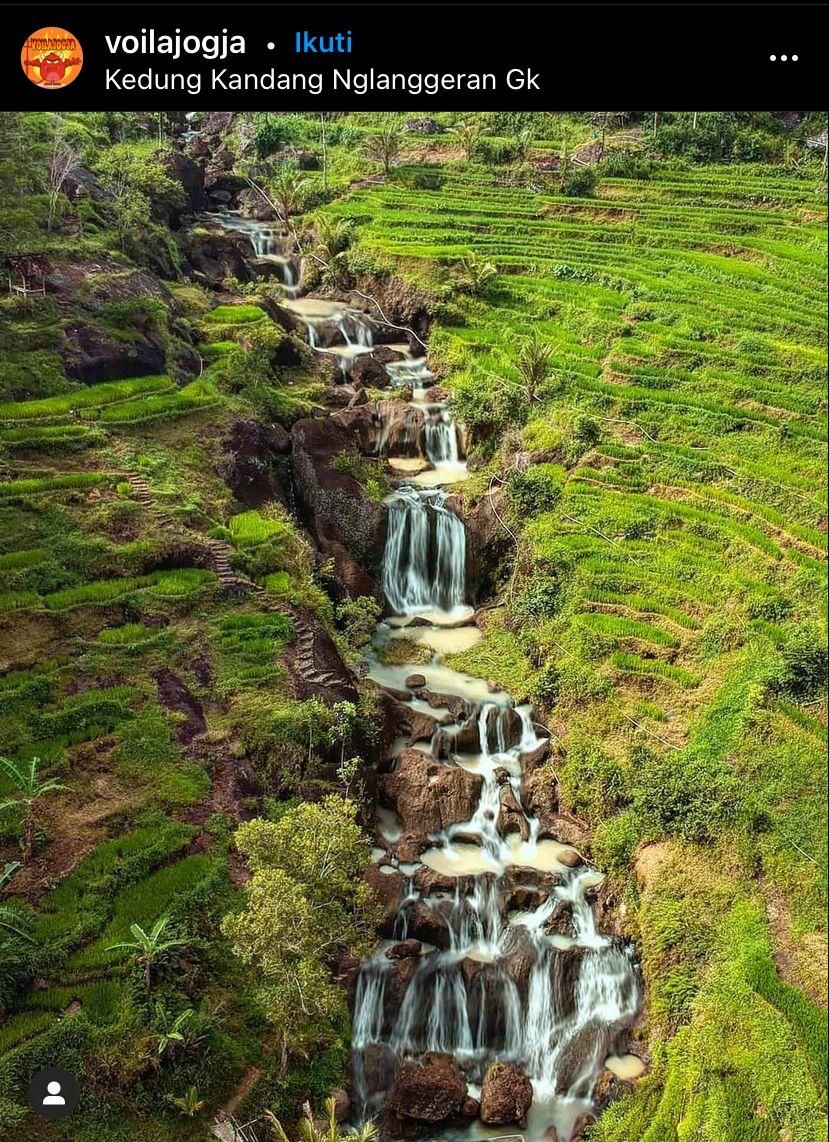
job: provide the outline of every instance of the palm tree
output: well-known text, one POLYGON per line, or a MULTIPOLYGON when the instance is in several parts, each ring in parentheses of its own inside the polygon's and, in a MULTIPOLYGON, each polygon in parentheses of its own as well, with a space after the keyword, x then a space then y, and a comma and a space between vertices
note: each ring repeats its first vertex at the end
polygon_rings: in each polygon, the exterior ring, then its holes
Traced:
POLYGON ((108 946, 107 951, 125 950, 134 954, 137 960, 143 967, 144 983, 149 996, 152 985, 152 970, 159 960, 169 952, 186 944, 185 940, 165 938, 165 933, 170 922, 170 916, 163 916, 156 921, 149 933, 136 923, 129 926, 134 940, 108 946))
MULTIPOLYGON (((28 941, 32 941, 32 937, 26 931, 31 925, 29 920, 26 916, 7 904, 0 904, 0 929, 14 934, 28 941)), ((0 893, 4 889, 8 882, 17 870, 21 867, 20 862, 8 862, 0 874, 0 893)))
POLYGON ((8 758, 0 757, 0 770, 16 789, 15 793, 0 802, 0 812, 13 808, 20 814, 23 825, 23 864, 29 863, 33 848, 36 824, 35 805, 44 795, 66 789, 65 785, 53 779, 39 780, 37 772, 40 761, 39 757, 32 757, 26 762, 15 762, 8 758))
POLYGON ((522 340, 517 355, 516 364, 526 395, 528 404, 532 404, 537 398, 537 390, 550 373, 553 349, 551 345, 540 337, 536 330, 530 336, 522 340))
POLYGON ((324 215, 317 220, 315 227, 316 237, 315 257, 322 265, 323 278, 336 286, 342 281, 345 270, 345 251, 349 244, 351 233, 351 220, 324 215))
POLYGON ((480 140, 483 134, 483 125, 479 119, 468 121, 462 121, 454 127, 454 132, 458 137, 467 160, 473 159, 480 140))
POLYGON ((363 144, 364 151, 368 158, 382 164, 385 175, 389 175, 392 167, 398 158, 402 147, 402 130, 399 123, 393 120, 386 123, 381 130, 366 137, 363 144))
POLYGON ((458 283, 463 290, 476 296, 484 294, 491 281, 497 276, 497 269, 494 264, 474 253, 474 252, 458 260, 458 283))
MULTIPOLYGON (((325 1128, 318 1128, 308 1117, 304 1117, 299 1124, 299 1137, 295 1142, 347 1142, 373 1142, 378 1136, 378 1129, 372 1122, 366 1123, 356 1133, 343 1134, 336 1119, 335 1102, 330 1098, 324 1102, 327 1120, 325 1128)), ((267 1111, 265 1117, 270 1122, 278 1142, 291 1142, 280 1122, 272 1111, 267 1111)))
POLYGON ((305 200, 308 186, 308 180, 295 163, 285 163, 279 169, 269 184, 270 195, 282 222, 287 226, 292 215, 300 211, 305 200))

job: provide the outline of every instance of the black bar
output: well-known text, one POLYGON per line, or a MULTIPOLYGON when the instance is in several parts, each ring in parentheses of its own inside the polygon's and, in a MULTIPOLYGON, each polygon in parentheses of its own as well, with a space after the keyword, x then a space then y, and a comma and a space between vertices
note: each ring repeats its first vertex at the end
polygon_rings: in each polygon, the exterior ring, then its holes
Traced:
POLYGON ((172 106, 182 109, 406 110, 595 108, 610 96, 630 106, 709 110, 751 105, 806 106, 822 102, 826 6, 805 4, 773 5, 514 5, 480 6, 412 4, 360 5, 66 5, 6 5, 3 53, 7 110, 146 110, 172 106), (83 46, 84 60, 78 79, 64 88, 43 89, 28 81, 19 62, 22 44, 38 27, 67 28, 83 46), (110 51, 105 38, 135 34, 153 28, 157 36, 222 34, 244 37, 245 53, 211 61, 196 55, 129 54, 110 51), (477 73, 495 76, 494 89, 440 88, 435 92, 371 90, 359 95, 334 81, 334 72, 370 73, 414 75, 477 73), (323 88, 317 95, 298 84, 289 90, 233 90, 214 82, 214 72, 249 74, 323 75, 323 88), (307 31, 310 37, 351 32, 351 52, 296 54, 295 34, 307 31), (106 88, 107 71, 153 75, 149 90, 122 90, 117 77, 106 88), (199 92, 159 87, 169 73, 199 76, 199 92), (535 76, 536 87, 510 88, 509 73, 535 76))

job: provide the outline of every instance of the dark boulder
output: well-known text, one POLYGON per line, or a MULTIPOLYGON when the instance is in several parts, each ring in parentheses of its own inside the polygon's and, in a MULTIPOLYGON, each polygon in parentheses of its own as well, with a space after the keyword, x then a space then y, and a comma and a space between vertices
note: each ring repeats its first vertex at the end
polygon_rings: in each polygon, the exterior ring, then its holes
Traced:
POLYGON ((112 199, 112 194, 101 183, 97 176, 85 166, 77 165, 69 174, 63 184, 63 192, 70 201, 74 203, 83 199, 88 199, 97 203, 108 201, 112 199))
POLYGON ((183 198, 179 206, 155 202, 153 206, 154 214, 168 225, 179 225, 183 211, 194 213, 206 209, 208 202, 204 187, 204 171, 201 165, 192 158, 179 151, 168 151, 163 154, 162 164, 167 175, 182 186, 183 198))
POLYGON ((407 132, 418 135, 425 136, 430 136, 443 133, 444 128, 440 122, 430 117, 418 117, 408 119, 405 124, 407 132))
POLYGON ((181 235, 182 251, 189 270, 195 277, 205 279, 211 284, 220 285, 229 277, 242 282, 252 281, 255 277, 253 263, 255 256, 253 247, 248 238, 242 234, 222 230, 199 228, 183 231, 181 235))
POLYGON ((228 434, 222 442, 223 456, 219 463, 220 474, 238 501, 248 507, 256 507, 266 502, 277 500, 288 508, 286 488, 289 474, 290 435, 278 424, 266 425, 254 419, 240 419, 233 423, 228 434))
POLYGON ((437 1123, 448 1120, 459 1114, 467 1096, 467 1086, 454 1059, 445 1055, 428 1055, 419 1063, 407 1063, 400 1069, 388 1100, 388 1107, 401 1116, 423 1122, 437 1123))
POLYGON ((385 544, 386 510, 382 504, 370 498, 362 484, 351 475, 338 471, 335 465, 336 458, 353 449, 353 434, 330 417, 323 420, 301 420, 295 423, 292 430, 293 470, 298 506, 323 554, 337 554, 337 548, 344 548, 356 563, 374 577, 379 573, 385 544))
POLYGON ((404 832, 425 838, 472 817, 480 797, 483 778, 459 767, 447 767, 418 749, 406 749, 399 755, 396 769, 382 779, 386 796, 395 806, 404 832))
POLYGON ((481 1092, 481 1104, 480 1113, 481 1121, 489 1125, 524 1124, 532 1103, 533 1093, 531 1082, 516 1066, 502 1062, 494 1062, 489 1066, 484 1077, 481 1092))
POLYGON ((180 721, 174 726, 174 735, 181 744, 189 744, 195 736, 205 733, 206 723, 202 707, 183 680, 166 667, 160 667, 152 673, 160 703, 167 709, 180 716, 180 721))
POLYGON ((136 332, 132 337, 119 336, 100 325, 76 321, 64 326, 64 340, 59 351, 68 377, 90 384, 111 380, 160 374, 166 371, 164 338, 160 333, 150 332, 143 335, 136 332))

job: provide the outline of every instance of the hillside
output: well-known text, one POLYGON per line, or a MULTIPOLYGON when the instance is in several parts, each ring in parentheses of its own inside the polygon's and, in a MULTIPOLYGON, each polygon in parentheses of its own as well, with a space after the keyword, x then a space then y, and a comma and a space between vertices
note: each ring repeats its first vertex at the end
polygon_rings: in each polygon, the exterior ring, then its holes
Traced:
POLYGON ((213 1121, 250 1123, 250 1139, 277 1137, 266 1110, 292 1129, 306 1101, 316 1112, 334 1091, 339 1119, 376 1119, 382 1138, 463 1138, 517 1129, 562 1142, 817 1141, 826 1135, 826 184, 819 157, 804 145, 818 118, 622 113, 418 117, 251 115, 93 115, 4 115, 0 167, 0 249, 13 289, 0 303, 0 835, 7 872, 0 915, 0 1133, 40 1137, 24 1088, 39 1066, 62 1066, 82 1079, 82 1105, 54 1134, 82 1140, 206 1139, 213 1121))

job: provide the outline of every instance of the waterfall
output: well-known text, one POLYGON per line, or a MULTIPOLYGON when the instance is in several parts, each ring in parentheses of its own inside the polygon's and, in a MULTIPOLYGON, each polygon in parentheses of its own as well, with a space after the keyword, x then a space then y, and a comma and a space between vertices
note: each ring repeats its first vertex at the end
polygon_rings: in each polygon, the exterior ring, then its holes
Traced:
POLYGON ((405 485, 394 493, 389 504, 387 541, 384 555, 382 575, 384 589, 390 606, 397 613, 411 615, 430 610, 450 611, 464 603, 466 547, 465 530, 461 521, 446 505, 446 493, 439 489, 418 489, 405 485))
POLYGON ((431 410, 424 427, 424 449, 428 458, 433 465, 455 464, 459 462, 459 452, 456 426, 448 410, 441 406, 437 406, 431 410))
POLYGON ((280 248, 282 236, 273 224, 246 217, 231 211, 211 213, 210 217, 225 229, 241 233, 250 241, 258 262, 269 262, 275 267, 278 279, 285 294, 295 297, 301 288, 291 260, 280 248))
MULTIPOLYGON (((522 800, 522 758, 541 746, 529 706, 514 707, 506 694, 468 685, 476 680, 452 672, 437 656, 418 667, 431 691, 429 707, 440 706, 440 692, 464 699, 452 725, 447 713, 431 735, 430 756, 436 765, 467 768, 481 779, 470 820, 458 821, 425 840, 426 846, 413 861, 410 836, 380 816, 378 858, 406 876, 395 915, 386 922, 393 941, 411 940, 413 945, 394 953, 384 944, 362 966, 356 990, 352 1052, 352 1085, 358 1120, 380 1112, 400 1066, 431 1052, 450 1054, 473 1089, 481 1083, 491 1062, 506 1061, 520 1067, 533 1084, 533 1104, 525 1137, 536 1142, 554 1129, 559 1142, 570 1142, 580 1115, 590 1111, 596 1082, 609 1055, 622 1053, 642 1000, 638 968, 631 949, 598 931, 589 894, 604 878, 570 847, 550 839, 549 824, 529 814, 522 800), (390 956, 399 954, 409 960, 404 970, 390 956), (404 840, 408 846, 404 857, 395 851, 404 840)), ((430 624, 453 620, 466 601, 466 536, 462 521, 448 508, 445 488, 403 483, 388 499, 388 526, 381 581, 392 612, 430 624)), ((424 390, 434 381, 423 360, 408 358, 386 366, 394 384, 413 388, 413 406, 424 411, 423 449, 443 480, 452 464, 460 466, 458 436, 447 407, 424 399, 424 390)), ((425 712, 426 704, 416 691, 408 700, 416 712, 425 712)), ((456 1131, 430 1133, 433 1142, 459 1138, 456 1131)), ((383 455, 389 428, 383 427, 379 449, 383 455)), ((342 325, 343 337, 360 337, 342 325)))

